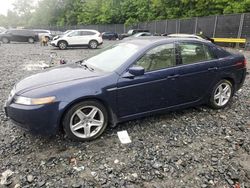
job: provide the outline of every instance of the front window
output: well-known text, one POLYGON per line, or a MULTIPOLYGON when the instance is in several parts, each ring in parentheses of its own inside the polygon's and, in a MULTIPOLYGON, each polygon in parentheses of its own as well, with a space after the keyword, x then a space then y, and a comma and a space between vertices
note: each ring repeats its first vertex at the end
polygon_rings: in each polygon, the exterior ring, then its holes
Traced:
POLYGON ((120 43, 122 44, 115 45, 109 48, 95 56, 92 57, 86 60, 84 63, 86 63, 94 68, 96 68, 107 72, 111 72, 115 70, 128 60, 131 57, 139 50, 139 47, 133 44, 124 43, 120 43))
POLYGON ((67 35, 70 37, 78 36, 82 36, 81 35, 80 31, 74 31, 70 33, 67 35))
POLYGON ((170 67, 175 66, 176 63, 175 52, 174 44, 172 43, 168 43, 170 44, 166 44, 158 46, 152 49, 145 54, 142 58, 137 61, 136 65, 144 68, 146 72, 163 69, 170 67))

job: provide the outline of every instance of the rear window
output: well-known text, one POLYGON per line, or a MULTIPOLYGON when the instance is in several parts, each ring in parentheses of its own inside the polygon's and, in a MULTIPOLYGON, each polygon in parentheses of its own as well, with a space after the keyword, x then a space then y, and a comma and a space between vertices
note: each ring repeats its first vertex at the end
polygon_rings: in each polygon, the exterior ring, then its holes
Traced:
POLYGON ((26 35, 34 35, 35 32, 30 30, 11 30, 11 33, 15 35, 15 34, 26 35))
POLYGON ((219 47, 214 47, 216 46, 212 47, 213 52, 216 56, 218 58, 223 58, 231 55, 232 54, 227 51, 219 47))
POLYGON ((96 33, 89 31, 83 31, 82 30, 81 35, 95 35, 96 33))
POLYGON ((179 52, 180 50, 182 64, 190 64, 200 62, 207 61, 211 60, 215 58, 213 54, 206 45, 198 43, 180 43, 179 46, 179 52))

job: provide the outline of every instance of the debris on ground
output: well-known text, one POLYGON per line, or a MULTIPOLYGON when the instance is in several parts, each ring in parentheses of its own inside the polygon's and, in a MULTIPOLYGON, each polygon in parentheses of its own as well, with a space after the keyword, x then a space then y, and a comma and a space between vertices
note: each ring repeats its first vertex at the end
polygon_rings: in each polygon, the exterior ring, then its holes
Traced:
POLYGON ((131 143, 131 140, 129 136, 127 131, 121 131, 117 132, 118 137, 120 141, 122 144, 126 144, 131 143))
POLYGON ((12 171, 8 169, 9 170, 4 171, 2 174, 0 184, 3 185, 9 185, 13 182, 10 180, 10 178, 14 172, 12 172, 12 171))

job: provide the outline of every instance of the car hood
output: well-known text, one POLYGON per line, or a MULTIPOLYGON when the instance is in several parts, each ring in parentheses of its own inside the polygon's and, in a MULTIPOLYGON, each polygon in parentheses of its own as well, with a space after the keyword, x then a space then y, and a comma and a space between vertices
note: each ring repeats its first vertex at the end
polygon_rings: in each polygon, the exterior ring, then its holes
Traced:
POLYGON ((15 87, 15 93, 19 95, 20 95, 28 91, 52 85, 59 84, 65 82, 69 82, 75 80, 90 78, 96 77, 104 75, 104 72, 99 71, 97 70, 91 71, 77 63, 73 63, 75 64, 63 65, 56 68, 49 69, 45 71, 26 78, 17 83, 15 87))

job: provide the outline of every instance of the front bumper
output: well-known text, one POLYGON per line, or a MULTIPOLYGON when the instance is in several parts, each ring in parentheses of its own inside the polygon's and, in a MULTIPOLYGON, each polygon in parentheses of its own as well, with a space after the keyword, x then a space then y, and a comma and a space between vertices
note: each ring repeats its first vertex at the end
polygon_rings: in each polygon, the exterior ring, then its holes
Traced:
POLYGON ((21 105, 13 103, 9 103, 7 102, 4 107, 5 112, 6 116, 10 118, 13 122, 13 123, 34 134, 47 135, 55 135, 59 130, 59 125, 58 121, 59 117, 59 103, 56 103, 44 105, 32 105, 34 106, 21 105))
POLYGON ((52 47, 57 47, 55 43, 50 42, 50 45, 54 46, 52 47))

